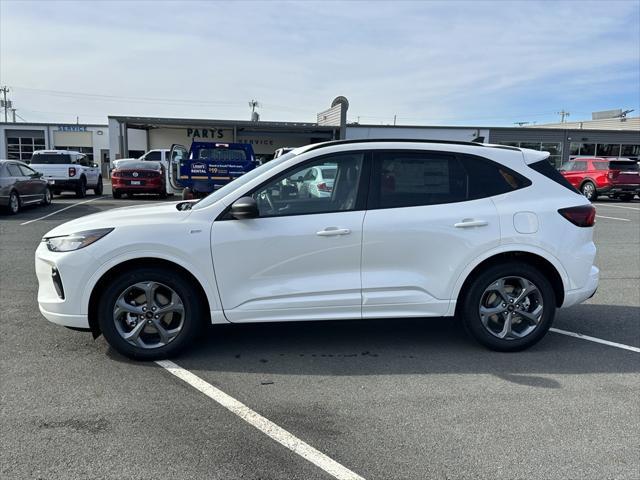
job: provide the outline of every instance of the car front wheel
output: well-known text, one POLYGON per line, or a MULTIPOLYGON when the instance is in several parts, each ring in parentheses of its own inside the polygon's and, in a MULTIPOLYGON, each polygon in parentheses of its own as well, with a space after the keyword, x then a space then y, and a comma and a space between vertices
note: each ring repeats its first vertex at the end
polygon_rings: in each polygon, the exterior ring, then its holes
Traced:
POLYGON ((493 266, 478 275, 471 283, 462 301, 461 314, 466 330, 480 343, 491 349, 499 351, 519 351, 530 347, 536 343, 546 334, 554 319, 556 307, 555 295, 549 280, 536 269, 528 264, 511 262, 505 264, 493 266))
POLYGON ((50 189, 48 188, 50 187, 46 187, 44 192, 43 197, 42 203, 43 205, 47 205, 51 204, 52 200, 52 194, 50 189))
POLYGON ((17 193, 18 192, 12 191, 10 194, 8 206, 8 210, 10 214, 16 214, 19 212, 20 208, 20 199, 17 193))
POLYGON ((110 282, 100 299, 98 309, 98 323, 103 334, 111 346, 120 353, 131 358, 143 360, 154 360, 173 356, 190 344, 194 342, 202 325, 203 311, 200 300, 189 280, 179 273, 159 268, 145 267, 123 273, 110 282))

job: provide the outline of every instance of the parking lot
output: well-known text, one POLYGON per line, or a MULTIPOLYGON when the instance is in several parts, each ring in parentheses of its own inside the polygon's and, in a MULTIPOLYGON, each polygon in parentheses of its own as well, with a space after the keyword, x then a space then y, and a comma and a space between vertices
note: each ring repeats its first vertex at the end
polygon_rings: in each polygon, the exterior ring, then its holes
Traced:
POLYGON ((111 351, 102 337, 94 341, 89 333, 76 332, 48 323, 38 312, 33 254, 44 233, 67 220, 121 206, 162 201, 154 199, 114 200, 106 186, 104 196, 76 199, 72 196, 56 197, 48 208, 29 208, 14 216, 0 215, 1 427, 0 478, 92 478, 325 479, 340 478, 393 479, 455 478, 640 479, 640 202, 598 201, 595 237, 601 276, 598 292, 587 303, 558 312, 553 331, 531 350, 509 354, 488 351, 466 337, 460 324, 448 319, 352 321, 348 322, 214 326, 200 343, 174 362, 212 387, 209 397, 156 363, 134 363, 111 351), (223 392, 281 428, 277 430, 247 411, 224 406, 223 392), (318 449, 309 462, 305 445, 318 449), (271 437, 259 430, 260 426, 274 433, 271 437))

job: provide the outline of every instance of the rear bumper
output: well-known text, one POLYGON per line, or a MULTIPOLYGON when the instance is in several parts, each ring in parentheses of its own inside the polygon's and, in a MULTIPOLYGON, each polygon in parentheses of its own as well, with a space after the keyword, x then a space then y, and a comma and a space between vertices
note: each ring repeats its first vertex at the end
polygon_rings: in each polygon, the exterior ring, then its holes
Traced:
POLYGON ((640 194, 640 184, 621 184, 619 185, 610 185, 601 189, 597 189, 599 193, 611 195, 622 194, 640 194))
POLYGON ((586 284, 582 288, 566 291, 562 308, 572 306, 581 303, 590 298, 594 295, 597 289, 599 281, 599 270, 596 266, 592 266, 586 284))
POLYGON ((64 179, 48 178, 47 181, 51 189, 56 190, 73 190, 75 191, 80 184, 80 179, 64 179))

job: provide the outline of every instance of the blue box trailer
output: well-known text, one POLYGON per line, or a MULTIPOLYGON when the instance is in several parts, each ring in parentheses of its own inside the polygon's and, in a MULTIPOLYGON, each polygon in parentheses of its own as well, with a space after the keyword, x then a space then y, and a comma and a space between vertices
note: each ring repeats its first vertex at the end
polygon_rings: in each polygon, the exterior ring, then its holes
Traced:
POLYGON ((187 199, 205 196, 258 166, 251 144, 238 143, 206 142, 193 142, 188 150, 182 145, 172 145, 170 156, 170 181, 173 188, 182 189, 182 198, 187 199))

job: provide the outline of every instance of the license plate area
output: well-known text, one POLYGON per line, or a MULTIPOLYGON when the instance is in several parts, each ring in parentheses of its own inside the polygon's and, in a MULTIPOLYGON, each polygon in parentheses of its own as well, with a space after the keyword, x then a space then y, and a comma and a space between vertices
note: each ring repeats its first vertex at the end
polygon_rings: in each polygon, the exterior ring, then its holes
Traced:
POLYGON ((130 183, 130 185, 135 185, 140 186, 138 185, 143 185, 143 182, 139 180, 131 180, 130 183))

